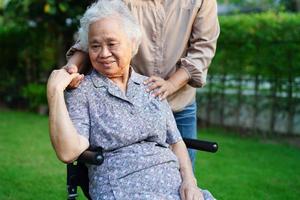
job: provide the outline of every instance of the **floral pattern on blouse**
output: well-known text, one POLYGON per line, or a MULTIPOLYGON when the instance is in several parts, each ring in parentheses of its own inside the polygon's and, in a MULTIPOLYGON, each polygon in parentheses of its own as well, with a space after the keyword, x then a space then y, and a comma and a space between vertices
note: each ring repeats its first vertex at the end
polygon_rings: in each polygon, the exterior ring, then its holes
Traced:
POLYGON ((172 113, 167 101, 160 101, 144 90, 148 87, 142 83, 147 77, 138 74, 131 70, 131 74, 128 81, 126 94, 121 91, 110 79, 93 70, 89 76, 88 74, 82 84, 76 89, 65 92, 65 97, 70 117, 78 133, 82 135, 88 139, 91 147, 102 147, 104 151, 104 163, 99 166, 89 165, 90 193, 92 199, 111 200, 140 200, 157 200, 161 199, 166 200, 180 200, 179 190, 181 179, 178 160, 174 153, 170 150, 169 145, 182 140, 172 113))

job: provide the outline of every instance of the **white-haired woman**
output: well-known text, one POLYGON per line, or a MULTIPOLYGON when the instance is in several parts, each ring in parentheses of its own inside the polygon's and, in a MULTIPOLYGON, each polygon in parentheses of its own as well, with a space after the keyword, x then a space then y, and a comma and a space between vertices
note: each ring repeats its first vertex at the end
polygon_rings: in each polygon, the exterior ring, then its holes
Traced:
MULTIPOLYGON (((215 53, 217 39, 220 31, 217 14, 217 0, 123 0, 139 23, 143 33, 143 38, 138 52, 131 61, 131 65, 136 72, 149 77, 145 83, 149 83, 148 88, 149 92, 155 90, 154 96, 158 96, 162 99, 167 98, 174 115, 178 129, 183 137, 188 138, 197 138, 197 106, 195 101, 196 87, 202 87, 205 85, 208 68, 215 53)), ((78 42, 67 53, 69 60, 65 67, 70 73, 85 71, 84 61, 88 59, 88 54, 78 42)), ((82 75, 73 80, 69 86, 75 87, 79 84, 83 77, 82 75)), ((189 148, 189 154, 193 164, 195 163, 195 151, 189 148)))
POLYGON ((51 141, 58 157, 62 161, 68 163, 73 161, 85 150, 89 147, 102 147, 104 151, 104 163, 100 166, 89 166, 90 194, 93 199, 115 199, 130 200, 134 199, 153 200, 157 199, 172 200, 182 199, 187 200, 214 199, 209 192, 198 189, 186 147, 177 128, 171 109, 166 101, 160 101, 155 97, 145 91, 146 87, 143 83, 147 78, 138 74, 130 67, 131 58, 136 53, 140 40, 141 34, 138 26, 128 9, 124 4, 118 1, 102 0, 92 5, 86 12, 81 20, 81 27, 79 31, 81 45, 87 49, 93 69, 90 74, 86 76, 82 84, 75 90, 63 92, 73 78, 80 75, 75 73, 70 75, 63 69, 53 71, 48 80, 47 91, 50 112, 49 116, 51 141))

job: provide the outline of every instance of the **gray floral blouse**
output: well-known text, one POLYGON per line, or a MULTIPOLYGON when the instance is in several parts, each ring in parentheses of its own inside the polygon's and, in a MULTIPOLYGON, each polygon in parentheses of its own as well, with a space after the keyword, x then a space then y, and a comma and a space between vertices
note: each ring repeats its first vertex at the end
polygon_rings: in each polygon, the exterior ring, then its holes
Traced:
POLYGON ((180 200, 179 189, 181 182, 181 178, 179 170, 179 163, 174 153, 170 150, 169 145, 182 140, 174 119, 171 109, 166 101, 160 101, 144 90, 147 88, 142 82, 147 78, 132 71, 127 87, 126 95, 110 80, 106 77, 93 70, 90 75, 86 76, 84 81, 77 89, 66 92, 65 95, 69 114, 79 134, 87 138, 92 147, 97 147, 101 146, 104 150, 104 163, 99 166, 88 165, 90 182, 90 194, 92 199, 111 200, 130 200, 134 199, 139 200, 154 200, 158 199, 169 200, 180 200))

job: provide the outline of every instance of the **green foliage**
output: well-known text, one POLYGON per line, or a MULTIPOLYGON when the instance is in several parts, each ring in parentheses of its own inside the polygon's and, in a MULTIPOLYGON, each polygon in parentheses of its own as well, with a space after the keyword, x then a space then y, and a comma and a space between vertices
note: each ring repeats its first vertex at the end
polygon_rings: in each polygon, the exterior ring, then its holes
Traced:
POLYGON ((246 15, 237 15, 220 17, 221 33, 218 42, 217 54, 210 69, 210 73, 221 74, 225 72, 228 74, 247 75, 253 75, 258 74, 267 77, 279 76, 286 77, 290 75, 296 76, 300 76, 300 54, 296 52, 300 52, 300 14, 292 14, 282 13, 276 14, 271 12, 267 13, 246 15))
POLYGON ((261 10, 268 11, 266 10, 279 11, 286 11, 299 12, 300 10, 300 0, 217 0, 219 4, 232 5, 233 5, 237 6, 236 10, 239 11, 239 10, 249 12, 253 12, 261 10))
POLYGON ((65 1, 51 0, 26 0, 22 1, 14 0, 5 0, 0 2, 0 58, 1 62, 0 69, 0 101, 14 107, 27 105, 32 109, 38 106, 44 96, 40 90, 35 87, 37 94, 33 93, 32 86, 27 84, 45 84, 46 80, 50 71, 54 68, 65 64, 65 52, 73 42, 73 35, 77 28, 80 16, 84 11, 91 1, 84 0, 80 1, 64 0, 65 1), (36 99, 32 97, 36 95, 42 95, 36 99))
MULTIPOLYGON (((45 84, 49 73, 53 68, 62 66, 65 62, 64 58, 66 50, 73 42, 73 34, 78 24, 78 17, 83 13, 85 8, 90 2, 88 1, 66 1, 45 0, 41 1, 31 0, 22 1, 11 0, 0 2, 0 44, 1 48, 0 59, 1 60, 0 71, 1 76, 0 83, 0 101, 7 103, 14 106, 25 99, 21 94, 22 88, 30 83, 41 83, 45 84)), ((300 75, 300 43, 300 14, 277 13, 279 14, 271 13, 225 16, 220 17, 221 33, 218 43, 217 53, 210 69, 210 74, 215 74, 252 75, 260 75, 268 78, 276 76, 288 77, 289 76, 295 77, 300 75)))
POLYGON ((14 0, 5 0, 0 2, 0 44, 1 48, 0 59, 1 61, 0 74, 4 77, 0 79, 0 101, 4 102, 14 107, 24 100, 21 93, 23 87, 30 83, 45 83, 49 72, 55 67, 62 66, 65 62, 65 51, 70 47, 73 42, 73 35, 77 28, 80 15, 83 13, 90 1, 78 1, 66 0, 62 1, 56 0, 26 0, 22 1, 14 0))
POLYGON ((37 38, 44 40, 48 37, 52 38, 52 42, 55 46, 56 51, 55 60, 59 66, 65 63, 65 58, 64 54, 73 42, 73 34, 77 29, 79 22, 79 18, 85 12, 86 7, 92 2, 88 0, 84 1, 60 0, 26 0, 22 1, 14 0, 7 0, 5 4, 0 10, 0 16, 2 13, 3 19, 3 24, 14 24, 23 27, 36 34, 37 38))
POLYGON ((21 93, 23 87, 30 83, 45 83, 47 77, 50 70, 54 67, 56 62, 55 58, 56 52, 55 46, 53 43, 53 39, 47 35, 42 34, 25 27, 19 26, 15 24, 11 24, 8 26, 0 26, 0 39, 1 51, 0 58, 1 62, 0 71, 1 76, 0 83, 0 96, 1 101, 6 103, 11 106, 15 107, 24 105, 24 99, 21 93))
POLYGON ((1 76, 0 83, 0 94, 4 101, 9 104, 14 102, 12 101, 20 99, 18 93, 20 88, 24 81, 23 77, 25 73, 25 68, 19 67, 19 52, 22 52, 26 46, 26 42, 23 36, 26 35, 26 31, 22 28, 17 26, 11 27, 0 26, 0 40, 1 48, 0 61, 1 59, 0 72, 1 76))
POLYGON ((225 3, 230 3, 235 4, 241 6, 275 6, 278 4, 273 0, 245 0, 247 1, 243 0, 222 0, 224 1, 219 1, 225 3))
POLYGON ((46 91, 46 85, 44 84, 40 84, 30 83, 22 89, 22 95, 27 101, 30 108, 30 109, 34 110, 38 109, 39 106, 42 106, 47 104, 46 91))
POLYGON ((22 1, 14 0, 7 0, 5 6, 3 6, 3 11, 7 21, 11 20, 21 22, 28 23, 29 21, 34 22, 35 26, 39 28, 43 28, 48 30, 50 34, 53 33, 58 33, 55 31, 74 31, 78 23, 78 17, 84 12, 85 8, 89 5, 90 1, 78 1, 66 0, 62 1, 58 0, 26 0, 22 1), (66 22, 67 18, 72 20, 68 23, 66 22))

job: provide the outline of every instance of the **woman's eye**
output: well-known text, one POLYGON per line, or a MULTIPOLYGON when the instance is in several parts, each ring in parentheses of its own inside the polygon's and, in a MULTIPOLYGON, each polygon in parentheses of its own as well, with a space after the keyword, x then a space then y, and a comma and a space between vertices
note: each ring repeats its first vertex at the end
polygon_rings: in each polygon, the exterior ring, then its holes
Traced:
POLYGON ((117 45, 117 43, 109 43, 108 45, 111 47, 113 47, 117 45))
POLYGON ((95 49, 96 49, 100 47, 99 45, 92 45, 92 48, 95 49))

